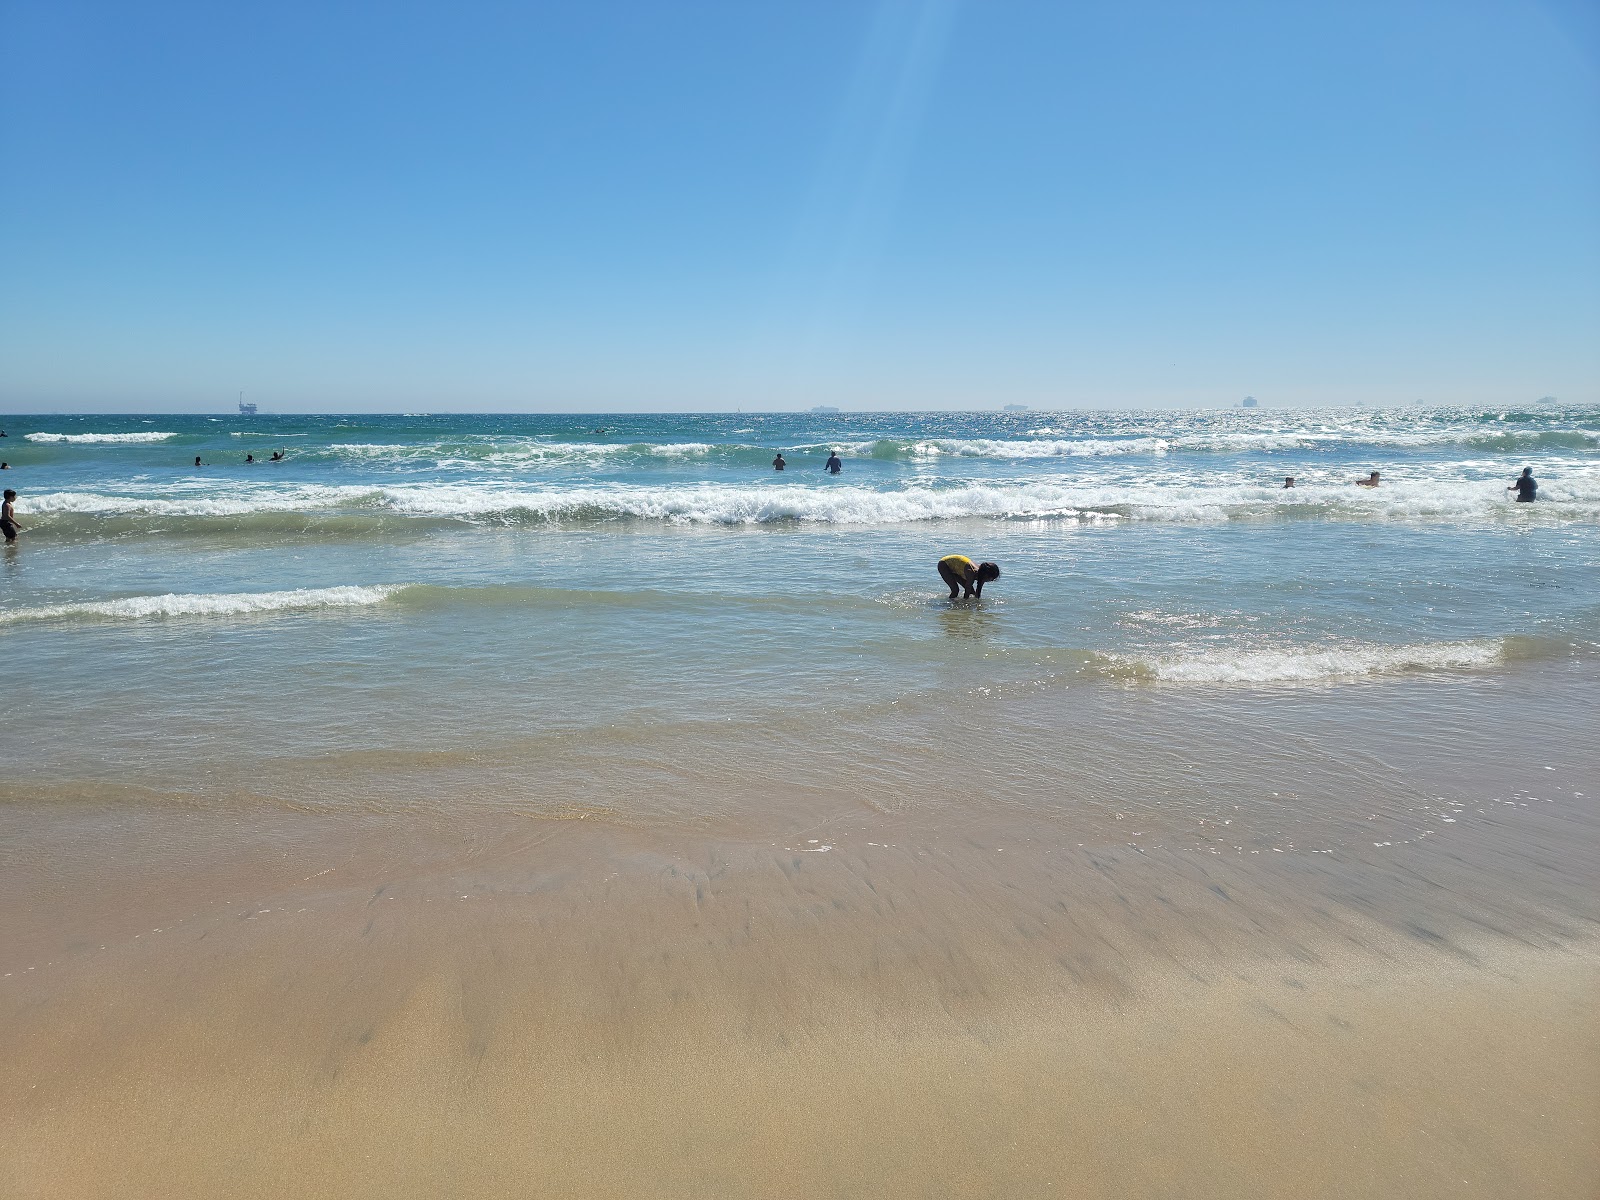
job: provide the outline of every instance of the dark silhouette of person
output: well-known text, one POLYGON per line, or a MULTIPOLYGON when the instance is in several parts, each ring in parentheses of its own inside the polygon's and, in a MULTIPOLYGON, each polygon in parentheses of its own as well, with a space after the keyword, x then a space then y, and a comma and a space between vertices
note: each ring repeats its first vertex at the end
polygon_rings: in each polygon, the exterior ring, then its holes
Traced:
POLYGON ((13 504, 17 497, 17 492, 13 489, 5 489, 3 493, 3 504, 0 504, 0 534, 3 534, 5 543, 14 543, 17 539, 17 534, 21 526, 16 522, 13 504))
POLYGON ((253 454, 247 454, 245 461, 246 464, 254 464, 256 460, 254 459, 253 454))
POLYGON ((949 588, 949 600, 957 599, 962 588, 966 595, 980 599, 983 585, 1000 577, 1000 566, 992 562, 975 563, 964 555, 948 555, 938 561, 938 573, 949 588))
POLYGON ((830 455, 825 464, 825 470, 832 475, 839 475, 842 470, 842 462, 835 451, 830 451, 830 455))
POLYGON ((1380 486, 1380 473, 1374 469, 1368 479, 1355 481, 1355 486, 1372 487, 1380 486))
POLYGON ((194 467, 202 467, 202 461, 200 456, 196 456, 194 460, 194 467))
POLYGON ((1283 489, 1291 489, 1295 487, 1295 477, 1291 476, 1286 476, 1285 481, 1283 485, 1283 489))
POLYGON ((1533 476, 1531 467, 1525 467, 1521 474, 1507 490, 1516 492, 1515 501, 1520 502, 1533 502, 1537 499, 1538 484, 1533 476))
POLYGON ((772 466, 775 471, 784 471, 786 468, 786 462, 780 450, 776 455, 772 462, 772 466))

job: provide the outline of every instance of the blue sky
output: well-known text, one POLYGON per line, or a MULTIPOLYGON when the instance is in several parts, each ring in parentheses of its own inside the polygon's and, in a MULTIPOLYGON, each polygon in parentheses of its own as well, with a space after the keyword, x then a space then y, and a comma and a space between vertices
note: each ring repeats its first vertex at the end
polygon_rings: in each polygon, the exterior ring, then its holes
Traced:
POLYGON ((1600 400, 1600 23, 1586 0, 1207 4, 985 0, 254 4, 0 0, 0 408, 16 412, 222 409, 240 389, 275 411, 848 408, 1100 407, 1232 404, 1248 392, 1271 404, 1600 400))

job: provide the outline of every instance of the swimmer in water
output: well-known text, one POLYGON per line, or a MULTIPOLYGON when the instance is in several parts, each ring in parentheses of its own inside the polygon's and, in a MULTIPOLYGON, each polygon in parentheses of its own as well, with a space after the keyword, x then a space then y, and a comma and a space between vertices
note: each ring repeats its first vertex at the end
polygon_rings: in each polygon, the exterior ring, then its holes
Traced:
POLYGON ((1283 485, 1283 489, 1291 489, 1295 487, 1295 477, 1291 476, 1287 476, 1283 485))
POLYGON ((992 562, 975 563, 964 555, 949 555, 938 561, 938 573, 949 588, 949 599, 956 600, 962 588, 969 597, 980 598, 983 585, 1000 577, 1000 567, 992 562))
POLYGON ((1536 500, 1537 496, 1538 485, 1533 476, 1531 467, 1525 467, 1520 475, 1506 490, 1516 492, 1515 501, 1520 502, 1532 502, 1536 500))
POLYGON ((830 455, 825 464, 825 470, 832 475, 839 475, 842 470, 842 462, 835 451, 830 451, 830 455))
POLYGON ((772 462, 772 466, 775 471, 784 471, 786 468, 786 462, 780 450, 776 455, 772 462))
POLYGON ((194 466, 198 468, 202 466, 202 461, 200 456, 196 456, 194 460, 194 466))
POLYGON ((1355 486, 1370 487, 1376 487, 1380 485, 1380 472, 1373 470, 1368 479, 1355 481, 1355 486))
POLYGON ((245 461, 246 464, 254 464, 256 460, 254 459, 253 454, 247 454, 245 461))
POLYGON ((3 495, 3 505, 0 505, 0 533, 3 533, 5 543, 10 544, 17 542, 17 534, 21 526, 15 521, 14 503, 18 493, 13 489, 5 489, 3 495))

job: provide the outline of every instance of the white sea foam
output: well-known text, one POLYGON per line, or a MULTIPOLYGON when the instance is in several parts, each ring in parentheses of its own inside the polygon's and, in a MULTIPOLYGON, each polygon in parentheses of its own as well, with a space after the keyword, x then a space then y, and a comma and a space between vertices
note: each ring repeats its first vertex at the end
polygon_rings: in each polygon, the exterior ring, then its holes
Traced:
POLYGON ((69 434, 37 432, 25 434, 26 440, 43 443, 89 444, 147 443, 161 442, 180 436, 174 432, 142 431, 143 432, 69 434))
POLYGON ((355 607, 379 603, 401 590, 400 586, 356 586, 352 585, 259 593, 229 593, 167 594, 0 610, 0 625, 20 622, 82 618, 129 620, 191 616, 231 616, 313 609, 355 607))
POLYGON ((1073 511, 1063 498, 1067 489, 1049 485, 884 489, 844 486, 744 486, 704 484, 664 487, 626 485, 531 489, 495 488, 467 485, 388 494, 385 502, 395 511, 418 516, 581 518, 610 516, 714 524, 760 524, 786 520, 854 524, 886 524, 980 516, 1040 516, 1073 511))
POLYGON ((301 452, 297 457, 329 455, 336 458, 370 462, 388 462, 457 469, 493 467, 515 469, 525 467, 598 464, 609 460, 653 457, 671 459, 703 458, 720 451, 736 453, 753 449, 739 446, 721 446, 708 443, 616 443, 562 442, 528 438, 471 437, 430 442, 408 443, 335 443, 301 452))
POLYGON ((386 513, 415 518, 449 518, 514 523, 530 520, 630 518, 716 524, 756 524, 780 521, 879 524, 971 518, 1063 518, 1190 522, 1313 517, 1377 520, 1449 519, 1588 520, 1600 518, 1600 469, 1576 468, 1545 483, 1538 506, 1512 504, 1501 480, 1413 479, 1369 489, 1352 487, 1347 479, 1325 483, 1305 482, 1293 491, 1238 481, 1192 482, 1188 471, 1169 481, 1074 480, 1065 476, 1041 480, 872 487, 835 481, 723 483, 558 485, 511 481, 433 482, 419 488, 389 484, 279 486, 261 480, 187 479, 134 494, 64 491, 25 496, 24 513, 165 518, 244 518, 256 514, 386 513))
POLYGON ((1186 655, 1144 657, 1125 655, 1104 656, 1113 665, 1111 673, 1175 683, 1220 684, 1255 684, 1333 680, 1431 670, 1474 669, 1494 665, 1505 657, 1504 643, 1499 639, 1386 646, 1366 644, 1334 648, 1228 651, 1186 655))
POLYGON ((912 452, 917 454, 1010 459, 1027 459, 1061 457, 1096 457, 1141 454, 1163 455, 1169 451, 1168 439, 1153 437, 1127 438, 1042 439, 1036 440, 1006 439, 935 439, 916 443, 912 452))

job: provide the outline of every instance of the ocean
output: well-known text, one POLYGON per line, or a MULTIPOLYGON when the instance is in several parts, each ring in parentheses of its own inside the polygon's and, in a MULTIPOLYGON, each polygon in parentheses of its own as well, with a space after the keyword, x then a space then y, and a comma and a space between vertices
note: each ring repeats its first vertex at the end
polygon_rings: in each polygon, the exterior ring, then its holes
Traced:
MULTIPOLYGON (((1109 730, 1147 728, 1151 704, 1177 721, 1142 763, 1167 762, 1166 796, 1246 695, 1305 712, 1329 689, 1367 688, 1374 714, 1411 696, 1401 725, 1468 691, 1490 704, 1518 678, 1536 694, 1591 687, 1600 648, 1600 408, 1546 405, 1515 409, 1426 408, 1134 413, 1042 412, 643 415, 13 416, 2 422, 23 540, 0 561, 0 657, 7 679, 5 791, 13 795, 157 795, 234 808, 263 804, 447 813, 472 806, 692 826, 740 821, 773 802, 763 780, 806 796, 894 809, 961 792, 966 774, 1017 768, 1011 799, 1047 807, 1086 781, 1116 774, 1109 730), (1001 564, 979 603, 947 600, 934 563, 948 552, 1001 564), (1540 480, 1538 503, 1514 504, 1505 488, 1526 464, 1540 480), (830 449, 845 463, 837 478, 822 470, 830 449), (1353 486, 1378 469, 1378 489, 1353 486)), ((1218 804, 1231 783, 1213 778, 1189 790, 1192 804, 1218 804)))

